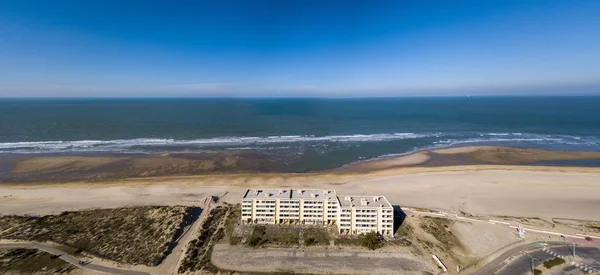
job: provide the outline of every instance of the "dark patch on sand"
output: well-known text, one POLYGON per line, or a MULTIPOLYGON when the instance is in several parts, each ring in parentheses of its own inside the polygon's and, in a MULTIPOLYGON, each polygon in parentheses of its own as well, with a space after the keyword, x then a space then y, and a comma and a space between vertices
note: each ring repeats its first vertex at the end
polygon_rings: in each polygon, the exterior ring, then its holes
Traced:
MULTIPOLYGON (((208 154, 194 153, 160 154, 103 154, 96 156, 88 154, 82 155, 42 155, 36 156, 0 155, 0 182, 26 182, 99 181, 129 178, 169 176, 181 176, 250 173, 288 173, 317 172, 313 170, 299 170, 298 166, 264 155, 253 153, 208 154)), ((330 173, 367 173, 380 170, 408 167, 436 167, 486 164, 501 165, 581 166, 600 167, 600 152, 583 152, 555 151, 521 148, 485 146, 463 151, 459 150, 455 153, 428 151, 417 152, 420 157, 407 161, 374 160, 356 163, 335 169, 324 171, 330 173)))
POLYGON ((4 158, 1 162, 4 173, 0 173, 0 182, 43 182, 72 181, 97 181, 139 177, 174 176, 243 173, 274 172, 290 172, 286 165, 272 160, 265 156, 249 154, 233 155, 222 154, 201 156, 197 154, 184 157, 180 154, 174 155, 133 155, 119 154, 108 157, 104 155, 104 160, 98 164, 93 164, 94 157, 89 155, 81 156, 51 156, 4 158), (40 162, 45 165, 40 166, 40 162), (93 163, 89 165, 82 164, 93 163))
POLYGON ((448 155, 440 154, 433 152, 428 152, 430 159, 423 163, 417 166, 431 167, 450 166, 466 165, 489 164, 489 163, 474 160, 467 155, 460 154, 448 155))

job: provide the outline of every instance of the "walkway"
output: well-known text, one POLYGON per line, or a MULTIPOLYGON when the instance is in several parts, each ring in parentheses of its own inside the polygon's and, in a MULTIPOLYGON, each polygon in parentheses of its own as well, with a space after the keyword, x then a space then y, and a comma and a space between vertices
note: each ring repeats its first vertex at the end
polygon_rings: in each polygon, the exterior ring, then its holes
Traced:
POLYGON ((23 248, 36 249, 44 251, 51 254, 59 256, 59 258, 77 267, 105 273, 113 274, 132 275, 151 275, 152 273, 128 270, 111 267, 109 267, 91 263, 82 265, 79 259, 65 252, 51 246, 43 244, 27 242, 6 242, 0 241, 0 248, 23 248))

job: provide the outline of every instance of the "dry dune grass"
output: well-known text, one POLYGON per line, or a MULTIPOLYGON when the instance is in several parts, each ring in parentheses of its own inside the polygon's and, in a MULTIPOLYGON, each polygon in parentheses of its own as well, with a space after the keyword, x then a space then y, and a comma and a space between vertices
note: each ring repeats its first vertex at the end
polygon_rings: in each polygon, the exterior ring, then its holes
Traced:
POLYGON ((75 269, 73 266, 58 258, 48 253, 33 249, 13 248, 8 248, 6 249, 0 248, 0 274, 68 274, 75 269))
POLYGON ((0 218, 1 224, 6 224, 5 228, 0 234, 0 238, 41 241, 50 241, 72 247, 100 257, 124 263, 151 265, 158 265, 170 251, 174 239, 180 235, 183 226, 189 223, 195 214, 193 208, 180 206, 169 207, 163 206, 142 206, 140 207, 128 207, 113 209, 97 209, 74 212, 64 212, 59 215, 50 215, 39 217, 5 216, 0 218))

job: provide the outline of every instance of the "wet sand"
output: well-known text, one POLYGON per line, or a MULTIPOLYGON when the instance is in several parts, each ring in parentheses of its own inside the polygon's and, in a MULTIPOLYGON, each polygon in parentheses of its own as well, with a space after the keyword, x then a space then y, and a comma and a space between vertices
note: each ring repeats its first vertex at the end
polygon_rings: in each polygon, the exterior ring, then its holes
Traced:
POLYGON ((477 147, 464 147, 423 151, 398 157, 365 161, 349 164, 335 169, 320 171, 298 171, 291 165, 266 155, 252 154, 199 154, 193 153, 181 154, 109 154, 105 153, 96 155, 60 155, 22 156, 8 155, 0 156, 0 183, 35 182, 60 182, 83 181, 91 182, 112 181, 121 179, 184 176, 246 174, 279 173, 301 173, 306 175, 371 173, 399 168, 461 166, 476 165, 533 165, 556 166, 579 166, 588 162, 593 167, 600 167, 600 152, 586 152, 556 151, 490 146, 481 146, 477 147))

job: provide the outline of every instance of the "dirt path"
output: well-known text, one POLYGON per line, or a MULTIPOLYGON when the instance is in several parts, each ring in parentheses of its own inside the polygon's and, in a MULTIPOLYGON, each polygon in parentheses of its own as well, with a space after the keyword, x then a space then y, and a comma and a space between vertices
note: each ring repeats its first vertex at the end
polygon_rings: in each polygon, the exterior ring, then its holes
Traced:
POLYGON ((111 274, 134 275, 152 275, 152 273, 137 271, 123 269, 91 263, 87 264, 81 264, 81 259, 75 257, 65 252, 53 247, 49 245, 37 243, 29 242, 18 242, 0 241, 0 248, 25 248, 36 249, 44 251, 51 254, 59 256, 59 258, 77 267, 99 272, 111 274))
POLYGON ((197 232, 201 225, 209 214, 209 210, 210 206, 211 198, 207 197, 199 207, 203 208, 200 216, 188 229, 182 236, 179 240, 177 246, 173 250, 161 264, 157 267, 158 271, 157 274, 177 274, 178 269, 181 262, 185 256, 188 248, 188 243, 196 237, 197 232))

